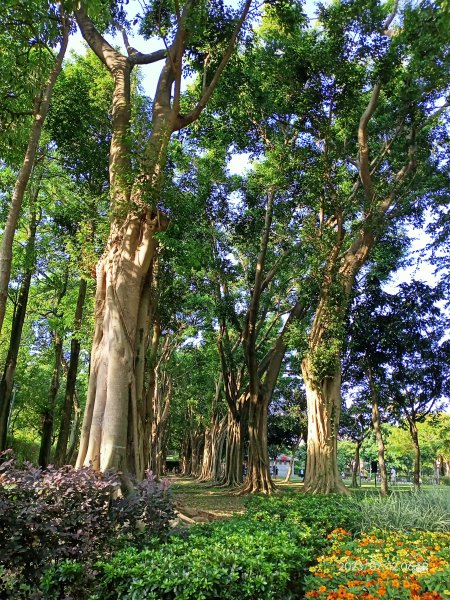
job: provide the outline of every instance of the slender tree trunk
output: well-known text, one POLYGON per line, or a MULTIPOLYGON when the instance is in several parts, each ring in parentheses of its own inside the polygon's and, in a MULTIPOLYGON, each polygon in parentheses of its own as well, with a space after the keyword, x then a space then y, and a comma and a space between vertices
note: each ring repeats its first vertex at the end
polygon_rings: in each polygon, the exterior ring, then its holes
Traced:
POLYGON ((39 466, 45 469, 48 465, 50 461, 50 457, 53 438, 53 426, 55 409, 57 394, 59 389, 62 357, 63 344, 62 337, 55 331, 53 336, 54 344, 54 364, 47 404, 42 414, 42 427, 41 442, 38 461, 39 466))
POLYGON ((286 477, 284 481, 284 483, 288 483, 291 479, 294 468, 295 462, 295 455, 298 450, 300 446, 300 443, 302 439, 302 436, 299 436, 297 443, 292 447, 291 454, 291 458, 288 471, 286 477))
POLYGON ((27 268, 20 286, 16 307, 13 317, 9 348, 4 369, 2 378, 0 382, 0 450, 6 449, 9 417, 11 408, 11 403, 14 380, 23 327, 26 315, 28 299, 32 276, 35 268, 35 261, 34 254, 36 233, 38 222, 35 210, 31 212, 26 251, 25 250, 27 268))
POLYGON ((358 481, 357 477, 360 470, 360 449, 362 444, 362 440, 358 439, 356 442, 354 461, 354 463, 352 471, 352 487, 354 488, 358 487, 358 481))
POLYGON ((341 375, 340 362, 336 364, 335 373, 319 382, 314 375, 310 357, 306 357, 302 362, 302 372, 306 389, 308 420, 308 434, 307 459, 304 486, 306 492, 321 494, 337 493, 342 494, 348 494, 349 492, 342 481, 337 465, 337 439, 340 413, 341 399, 340 387, 341 383, 341 375))
POLYGON ((180 472, 181 476, 189 476, 191 469, 191 457, 192 453, 191 446, 191 437, 189 431, 185 431, 182 447, 181 455, 181 459, 180 472))
POLYGON ((417 424, 413 417, 409 417, 408 420, 411 438, 413 444, 414 450, 414 460, 413 481, 414 489, 419 491, 421 486, 420 477, 421 460, 421 456, 418 433, 417 424))
POLYGON ((386 464, 385 459, 385 447, 381 427, 380 415, 378 405, 378 399, 375 387, 372 391, 372 423, 375 435, 377 445, 379 472, 380 470, 380 494, 385 497, 388 493, 388 481, 386 464))
POLYGON ((385 458, 385 446, 381 426, 381 422, 378 401, 378 390, 369 361, 367 359, 367 371, 371 393, 372 407, 372 424, 375 435, 377 445, 378 457, 378 462, 380 474, 380 493, 383 497, 388 495, 388 479, 385 458))
POLYGON ((154 390, 154 396, 152 404, 151 420, 151 432, 150 447, 149 468, 158 479, 163 473, 163 465, 162 458, 165 453, 164 445, 167 438, 166 433, 173 387, 171 379, 165 374, 159 373, 154 390))
POLYGON ((439 458, 439 471, 440 477, 446 476, 445 475, 445 465, 444 458, 441 454, 439 458))
POLYGON ((288 471, 285 478, 284 483, 288 483, 290 480, 291 479, 294 465, 294 457, 292 456, 290 460, 289 465, 288 471))
POLYGON ((9 282, 11 273, 13 241, 21 210, 23 200, 35 163, 42 130, 48 111, 53 90, 56 80, 61 70, 64 56, 67 48, 69 31, 69 26, 63 16, 62 25, 62 38, 59 52, 56 58, 54 66, 47 81, 40 92, 35 104, 33 122, 23 163, 17 178, 12 196, 11 203, 2 239, 0 251, 0 334, 2 329, 6 308, 9 282))
POLYGON ((66 461, 66 452, 70 429, 70 422, 73 406, 73 400, 75 395, 80 349, 80 341, 77 335, 81 326, 84 304, 86 295, 87 285, 86 279, 82 278, 80 282, 74 321, 74 330, 71 342, 71 349, 64 402, 61 415, 60 427, 55 454, 54 462, 56 466, 62 466, 66 461))
POLYGON ((67 459, 68 464, 74 465, 76 461, 78 441, 79 435, 81 416, 81 408, 78 401, 77 393, 75 392, 73 399, 73 419, 71 425, 68 442, 67 459))

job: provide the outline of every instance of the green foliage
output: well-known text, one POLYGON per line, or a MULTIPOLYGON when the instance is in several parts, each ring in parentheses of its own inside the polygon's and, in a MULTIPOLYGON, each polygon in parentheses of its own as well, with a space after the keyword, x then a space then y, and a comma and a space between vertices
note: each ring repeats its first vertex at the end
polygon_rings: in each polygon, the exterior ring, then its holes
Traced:
POLYGON ((440 478, 440 480, 441 484, 445 486, 450 486, 450 476, 444 476, 440 478))
MULTIPOLYGON (((322 497, 301 495, 297 493, 273 497, 255 497, 249 500, 246 515, 215 523, 195 526, 184 535, 174 535, 161 546, 138 551, 134 548, 126 548, 109 559, 96 563, 96 579, 89 584, 91 598, 144 598, 158 600, 165 598, 189 599, 216 598, 296 598, 301 594, 303 578, 317 553, 326 545, 326 534, 338 524, 354 530, 360 518, 352 500, 335 496, 322 497)), ((67 594, 79 588, 79 565, 66 564, 50 570, 44 577, 48 598, 58 590, 67 594)))
POLYGON ((386 498, 369 495, 360 502, 361 510, 362 530, 367 531, 374 529, 409 531, 416 529, 427 531, 450 531, 450 491, 440 488, 418 492, 395 492, 386 498))
MULTIPOLYGON (((4 569, 0 578, 0 593, 4 593, 14 577, 25 584, 37 582, 45 568, 51 563, 57 564, 65 559, 83 557, 88 565, 94 560, 130 541, 137 545, 147 542, 153 536, 161 536, 166 532, 170 520, 174 515, 166 484, 157 484, 151 476, 139 484, 132 495, 125 497, 117 497, 121 479, 115 474, 99 474, 88 468, 75 470, 70 467, 57 470, 49 467, 44 473, 27 462, 22 468, 8 452, 0 454, 0 519, 1 541, 0 565, 4 569)), ((11 592, 8 597, 16 598, 22 597, 11 592)))
POLYGON ((100 572, 100 597, 105 598, 152 598, 156 600, 164 598, 192 599, 226 597, 231 598, 275 598, 282 594, 288 599, 290 589, 294 590, 298 585, 297 579, 312 561, 317 543, 317 536, 308 528, 294 530, 282 524, 264 524, 238 517, 224 522, 192 529, 186 539, 172 538, 170 542, 160 548, 139 553, 133 550, 126 550, 116 555, 110 562, 96 565, 100 572))
POLYGON ((249 518, 259 522, 281 522, 293 527, 310 527, 315 531, 322 534, 329 533, 333 528, 340 527, 353 532, 358 531, 360 526, 360 509, 355 499, 331 494, 326 496, 292 493, 280 495, 273 495, 269 497, 255 496, 248 499, 246 506, 249 518))

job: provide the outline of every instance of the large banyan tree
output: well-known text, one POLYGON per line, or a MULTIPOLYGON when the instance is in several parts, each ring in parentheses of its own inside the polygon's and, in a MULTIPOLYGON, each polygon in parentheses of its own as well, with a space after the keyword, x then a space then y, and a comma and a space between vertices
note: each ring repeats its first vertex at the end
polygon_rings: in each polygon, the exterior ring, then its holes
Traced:
POLYGON ((248 0, 236 11, 225 7, 222 3, 188 0, 184 2, 149 2, 139 20, 141 34, 147 37, 158 36, 161 49, 147 54, 139 52, 129 42, 128 34, 130 23, 120 4, 114 5, 111 13, 91 4, 81 2, 75 12, 78 24, 87 43, 107 68, 114 82, 112 105, 112 135, 109 166, 110 177, 111 223, 110 233, 105 250, 97 265, 97 285, 95 305, 95 328, 91 359, 90 381, 77 465, 90 464, 103 471, 112 468, 141 477, 147 465, 143 450, 143 440, 149 438, 149 411, 144 394, 144 359, 152 316, 151 289, 153 261, 157 245, 156 234, 167 227, 168 220, 163 209, 164 201, 161 197, 162 179, 171 135, 193 123, 202 113, 229 59, 253 3, 248 0), (130 135, 131 101, 131 71, 138 65, 146 65, 158 61, 163 61, 152 106, 151 135, 145 140, 143 154, 135 164, 132 160, 133 141, 130 135), (201 67, 203 72, 203 86, 199 98, 184 98, 182 91, 183 76, 188 58, 191 68, 201 67), (101 22, 105 30, 107 26, 121 32, 127 54, 120 52, 102 36, 101 22))

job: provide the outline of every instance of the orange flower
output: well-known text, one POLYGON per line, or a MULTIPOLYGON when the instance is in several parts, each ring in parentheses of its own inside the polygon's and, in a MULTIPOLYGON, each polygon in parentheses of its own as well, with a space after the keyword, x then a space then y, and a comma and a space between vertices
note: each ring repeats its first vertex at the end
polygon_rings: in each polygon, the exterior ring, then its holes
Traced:
POLYGON ((377 593, 379 596, 383 596, 386 595, 386 591, 387 591, 385 587, 381 587, 381 586, 377 588, 377 593))

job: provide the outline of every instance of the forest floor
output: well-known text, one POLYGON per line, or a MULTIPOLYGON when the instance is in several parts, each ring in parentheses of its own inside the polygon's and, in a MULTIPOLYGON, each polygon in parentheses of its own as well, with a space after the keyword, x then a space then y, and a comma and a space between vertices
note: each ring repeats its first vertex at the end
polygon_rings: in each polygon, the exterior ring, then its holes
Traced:
MULTIPOLYGON (((208 483, 200 483, 192 477, 182 477, 175 475, 168 475, 177 510, 188 518, 196 522, 205 522, 230 517, 235 514, 244 513, 246 497, 238 495, 235 491, 225 487, 213 486, 208 483)), ((287 483, 280 479, 274 479, 279 492, 298 490, 302 492, 303 486, 300 478, 296 477, 287 483)), ((380 489, 372 484, 363 484, 361 488, 352 490, 353 493, 367 495, 378 495, 380 489)), ((411 485, 396 484, 390 489, 397 492, 411 492, 411 485)), ((424 489, 433 486, 423 486, 424 489)))
MULTIPOLYGON (((178 510, 189 517, 193 518, 197 521, 206 521, 229 517, 234 514, 243 513, 246 496, 237 495, 234 491, 224 487, 212 486, 208 483, 199 483, 196 479, 172 475, 168 476, 176 505, 178 510)), ((275 479, 276 484, 280 491, 289 490, 300 490, 304 487, 300 480, 287 483, 275 479)))

